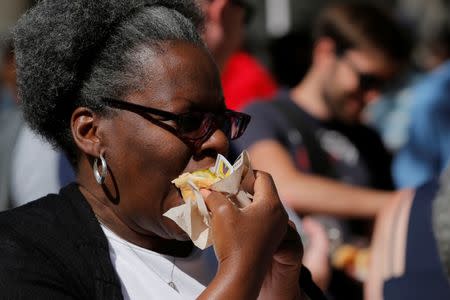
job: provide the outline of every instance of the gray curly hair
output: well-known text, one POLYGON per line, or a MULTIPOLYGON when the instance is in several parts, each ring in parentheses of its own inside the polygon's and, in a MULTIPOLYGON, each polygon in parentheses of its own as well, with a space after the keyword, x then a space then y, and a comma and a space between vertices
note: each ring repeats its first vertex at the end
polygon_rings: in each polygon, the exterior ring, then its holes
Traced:
POLYGON ((84 106, 105 115, 108 111, 99 99, 103 97, 123 97, 127 92, 138 90, 143 87, 150 74, 144 67, 142 51, 163 51, 165 41, 185 41, 205 48, 198 31, 202 28, 203 21, 201 12, 192 0, 43 0, 21 18, 14 30, 14 38, 17 66, 17 78, 20 98, 23 104, 25 118, 33 129, 43 136, 53 145, 62 149, 67 153, 72 165, 76 166, 78 152, 70 131, 70 119, 73 112, 77 107, 84 106))

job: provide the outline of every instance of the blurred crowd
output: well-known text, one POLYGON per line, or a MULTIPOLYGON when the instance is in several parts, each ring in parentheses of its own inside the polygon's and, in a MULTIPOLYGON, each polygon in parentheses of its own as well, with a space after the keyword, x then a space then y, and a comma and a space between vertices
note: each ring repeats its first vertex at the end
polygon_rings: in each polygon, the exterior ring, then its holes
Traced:
MULTIPOLYGON (((450 2, 445 0, 350 1, 292 1, 199 0, 206 17, 203 37, 220 70, 227 108, 248 113, 252 119, 245 134, 231 144, 230 161, 244 150, 248 150, 254 168, 266 171, 272 175, 281 198, 302 237, 305 249, 304 264, 309 267, 316 282, 327 294, 330 299, 396 299, 422 299, 448 299, 450 292, 448 274, 450 257, 447 221, 450 217, 449 177, 445 172, 450 159, 450 2)), ((58 190, 77 177, 64 153, 54 148, 28 127, 21 111, 20 99, 16 87, 14 42, 9 31, 15 24, 5 24, 2 36, 0 59, 0 211, 16 207, 58 190)))

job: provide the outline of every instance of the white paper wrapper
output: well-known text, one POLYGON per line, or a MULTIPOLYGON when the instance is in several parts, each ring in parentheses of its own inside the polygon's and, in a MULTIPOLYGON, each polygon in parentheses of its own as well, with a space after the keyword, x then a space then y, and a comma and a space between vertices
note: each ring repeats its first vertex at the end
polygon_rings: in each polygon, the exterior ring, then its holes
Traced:
MULTIPOLYGON (((164 215, 172 220, 187 233, 195 245, 200 249, 204 249, 212 245, 213 241, 212 231, 210 229, 210 213, 207 208, 204 200, 197 186, 192 182, 188 182, 189 187, 192 191, 188 199, 184 199, 186 203, 180 206, 168 210, 164 215)), ((232 166, 221 154, 218 154, 215 166, 209 170, 222 179, 210 186, 208 189, 232 195, 234 195, 236 199, 235 205, 242 208, 250 204, 252 200, 252 196, 242 183, 245 182, 245 186, 253 186, 254 179, 254 174, 249 161, 248 153, 244 151, 235 162, 232 166)))

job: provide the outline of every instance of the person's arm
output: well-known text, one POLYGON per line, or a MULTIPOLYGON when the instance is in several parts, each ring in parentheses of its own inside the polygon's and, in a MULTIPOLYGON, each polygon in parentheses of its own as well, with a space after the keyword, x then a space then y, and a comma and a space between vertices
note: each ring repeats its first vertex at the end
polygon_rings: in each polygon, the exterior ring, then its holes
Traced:
POLYGON ((340 183, 336 181, 298 171, 290 155, 287 151, 279 142, 269 139, 256 142, 248 149, 253 166, 272 175, 282 200, 290 207, 299 212, 306 213, 314 213, 329 214, 337 216, 354 217, 374 217, 385 203, 389 199, 393 196, 393 192, 388 192, 356 187, 340 183))
POLYGON ((323 290, 327 290, 331 274, 331 266, 329 260, 329 256, 330 242, 326 230, 320 222, 311 217, 306 217, 302 219, 302 229, 308 239, 308 242, 304 251, 303 264, 310 270, 315 283, 323 290))
POLYGON ((381 211, 377 217, 371 248, 371 257, 369 269, 369 274, 364 287, 365 299, 370 300, 377 300, 383 298, 383 287, 384 281, 390 278, 400 276, 404 273, 405 265, 405 255, 409 215, 414 194, 412 190, 402 190, 393 197, 381 211))

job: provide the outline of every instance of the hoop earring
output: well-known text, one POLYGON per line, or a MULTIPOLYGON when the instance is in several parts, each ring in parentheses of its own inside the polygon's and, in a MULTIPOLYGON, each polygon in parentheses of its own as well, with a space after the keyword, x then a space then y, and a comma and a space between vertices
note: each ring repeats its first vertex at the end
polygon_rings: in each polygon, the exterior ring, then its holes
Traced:
POLYGON ((100 185, 104 183, 107 173, 107 166, 106 161, 102 154, 100 154, 99 159, 100 157, 101 165, 101 169, 99 172, 98 165, 98 158, 95 158, 93 165, 93 172, 96 180, 99 185, 100 183, 100 185))

